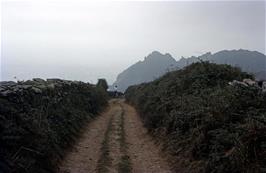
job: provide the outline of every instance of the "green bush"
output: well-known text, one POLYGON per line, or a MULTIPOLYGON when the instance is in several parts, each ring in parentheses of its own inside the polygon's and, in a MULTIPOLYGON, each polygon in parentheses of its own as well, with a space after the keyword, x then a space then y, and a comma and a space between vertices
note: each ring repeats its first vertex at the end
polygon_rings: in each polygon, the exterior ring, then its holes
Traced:
POLYGON ((107 91, 108 87, 107 81, 104 79, 98 79, 98 81, 96 85, 98 87, 100 87, 106 91, 107 91))
POLYGON ((125 94, 126 100, 130 103, 136 106, 141 116, 146 127, 159 139, 164 139, 164 146, 183 164, 176 164, 177 168, 183 167, 186 172, 227 173, 254 172, 261 172, 266 171, 266 97, 259 88, 251 86, 247 87, 241 85, 231 86, 227 83, 234 80, 241 80, 245 78, 253 78, 252 76, 228 65, 218 65, 205 62, 201 62, 192 64, 184 69, 169 73, 162 77, 152 82, 129 87, 125 94))
MULTIPOLYGON (((6 96, 0 95, 0 172, 29 173, 46 173, 55 172, 57 165, 64 155, 66 150, 73 144, 84 126, 87 122, 96 116, 98 112, 102 110, 107 103, 107 93, 100 89, 91 85, 80 82, 72 82, 57 84, 53 88, 46 87, 41 93, 37 93, 30 89, 25 89, 14 92, 6 96)), ((27 83, 22 83, 23 85, 27 83)))

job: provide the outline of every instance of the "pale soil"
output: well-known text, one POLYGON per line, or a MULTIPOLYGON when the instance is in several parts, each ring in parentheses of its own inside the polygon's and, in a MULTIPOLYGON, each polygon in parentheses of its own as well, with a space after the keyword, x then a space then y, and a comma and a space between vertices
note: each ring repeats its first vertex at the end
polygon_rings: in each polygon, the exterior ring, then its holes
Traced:
POLYGON ((77 144, 71 152, 66 156, 61 165, 59 173, 90 173, 101 172, 98 167, 103 167, 107 168, 105 172, 115 173, 118 172, 118 165, 123 154, 129 156, 130 170, 134 173, 171 173, 170 168, 167 161, 161 155, 159 147, 155 145, 151 137, 147 134, 147 130, 143 126, 141 120, 133 107, 125 103, 121 99, 117 100, 112 100, 109 104, 109 109, 90 123, 89 123, 87 128, 77 144), (121 122, 122 111, 124 111, 124 125, 126 146, 126 150, 121 151, 121 142, 120 138, 121 132, 121 122), (109 159, 108 165, 100 165, 106 162, 101 162, 104 156, 102 151, 103 141, 108 137, 108 141, 105 145, 108 149, 108 155, 104 159, 109 159), (111 128, 108 129, 108 124, 111 123, 111 128), (107 129, 109 130, 107 135, 105 136, 107 129))
MULTIPOLYGON (((120 104, 116 104, 112 107, 116 107, 113 109, 115 109, 112 121, 111 126, 110 132, 108 137, 109 139, 108 143, 110 162, 111 162, 110 165, 99 165, 101 166, 105 166, 110 173, 116 173, 118 168, 118 165, 120 161, 122 154, 120 150, 120 140, 119 142, 121 128, 120 127, 121 119, 121 115, 122 111, 120 106, 118 105, 120 104)), ((100 172, 102 171, 97 171, 100 172)))
POLYGON ((102 140, 108 123, 111 116, 110 115, 114 113, 115 110, 110 103, 110 107, 103 113, 94 120, 88 124, 87 128, 86 128, 84 133, 81 137, 79 142, 76 145, 71 152, 69 152, 61 164, 59 173, 91 173, 96 172, 97 162, 99 158, 100 154, 100 149, 102 140))
POLYGON ((147 130, 144 128, 139 116, 137 114, 135 109, 131 106, 127 104, 123 103, 126 112, 125 121, 125 128, 127 136, 127 141, 129 145, 129 153, 132 164, 133 169, 132 172, 135 173, 171 173, 171 170, 165 158, 162 157, 160 152, 160 148, 154 144, 154 142, 149 134, 147 134, 147 130))

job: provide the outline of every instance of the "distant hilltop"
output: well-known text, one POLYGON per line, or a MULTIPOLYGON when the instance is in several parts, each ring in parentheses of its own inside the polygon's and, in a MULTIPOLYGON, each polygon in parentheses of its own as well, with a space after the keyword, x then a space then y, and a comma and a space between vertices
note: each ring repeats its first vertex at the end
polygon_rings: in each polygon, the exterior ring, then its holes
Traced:
POLYGON ((167 72, 168 71, 173 69, 171 68, 176 68, 178 64, 177 63, 175 59, 169 54, 161 54, 161 53, 157 51, 153 51, 153 52, 146 57, 145 57, 143 61, 140 61, 134 64, 128 68, 118 75, 116 81, 115 81, 113 86, 117 86, 117 90, 123 92, 128 88, 128 86, 151 81, 161 76, 167 72))
POLYGON ((213 63, 222 64, 228 64, 233 66, 240 67, 244 71, 254 74, 257 80, 266 80, 266 56, 260 52, 241 49, 237 50, 224 50, 213 54, 210 52, 197 57, 196 56, 192 56, 188 58, 181 58, 180 60, 176 61, 169 53, 163 54, 157 51, 154 51, 146 57, 145 57, 143 61, 140 61, 132 65, 119 74, 111 89, 117 86, 117 90, 123 92, 130 86, 142 83, 149 82, 161 76, 170 71, 181 69, 186 66, 196 62, 203 61, 209 61, 213 63))

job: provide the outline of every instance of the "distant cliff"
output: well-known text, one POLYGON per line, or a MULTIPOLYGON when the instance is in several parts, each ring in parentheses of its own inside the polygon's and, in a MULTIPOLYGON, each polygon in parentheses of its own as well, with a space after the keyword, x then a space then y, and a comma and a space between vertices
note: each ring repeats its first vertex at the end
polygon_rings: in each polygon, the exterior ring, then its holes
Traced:
POLYGON ((244 71, 246 71, 255 74, 260 73, 260 76, 257 77, 259 77, 266 76, 266 74, 263 75, 263 70, 265 73, 266 69, 266 56, 263 54, 259 52, 255 51, 250 51, 241 49, 239 50, 226 50, 220 51, 214 54, 212 54, 209 52, 198 57, 193 56, 188 58, 183 58, 181 59, 177 62, 179 67, 181 68, 194 62, 197 62, 201 60, 206 61, 208 61, 219 64, 228 64, 234 66, 239 67, 244 71))
POLYGON ((117 79, 114 83, 111 89, 116 85, 118 90, 124 92, 129 86, 142 83, 151 81, 165 74, 166 72, 182 68, 195 62, 204 61, 208 61, 219 64, 228 64, 233 66, 240 67, 244 71, 248 72, 253 73, 258 80, 266 79, 266 56, 263 54, 256 51, 250 51, 241 49, 239 50, 224 50, 213 54, 209 52, 197 57, 193 56, 188 58, 182 58, 177 61, 169 54, 162 54, 159 52, 155 51, 145 57, 144 61, 140 61, 133 65, 128 68, 118 75, 117 79))
POLYGON ((145 82, 148 82, 153 80, 161 76, 172 69, 173 68, 177 66, 176 61, 170 54, 162 54, 159 52, 155 51, 150 54, 142 61, 140 61, 133 65, 128 68, 118 75, 117 79, 114 83, 113 88, 116 84, 118 91, 124 92, 128 87, 128 86, 145 82))

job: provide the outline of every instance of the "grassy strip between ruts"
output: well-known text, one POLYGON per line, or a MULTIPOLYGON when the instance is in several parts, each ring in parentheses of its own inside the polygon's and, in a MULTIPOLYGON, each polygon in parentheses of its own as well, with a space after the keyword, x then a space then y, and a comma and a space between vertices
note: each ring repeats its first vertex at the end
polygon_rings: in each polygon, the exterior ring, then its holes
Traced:
POLYGON ((120 138, 119 137, 120 143, 120 150, 122 154, 122 158, 121 156, 120 161, 118 167, 118 172, 121 173, 128 173, 132 171, 132 166, 130 160, 130 158, 127 153, 127 149, 128 147, 126 141, 126 137, 124 124, 124 120, 125 112, 123 107, 120 103, 121 110, 122 109, 121 113, 120 128, 120 134, 119 132, 120 138))
POLYGON ((103 143, 102 141, 101 154, 102 152, 100 159, 98 160, 97 171, 97 172, 101 173, 105 173, 108 172, 108 168, 107 167, 111 165, 110 151, 109 144, 110 138, 110 134, 112 130, 112 124, 114 116, 114 114, 113 113, 109 121, 108 126, 105 133, 103 143))

